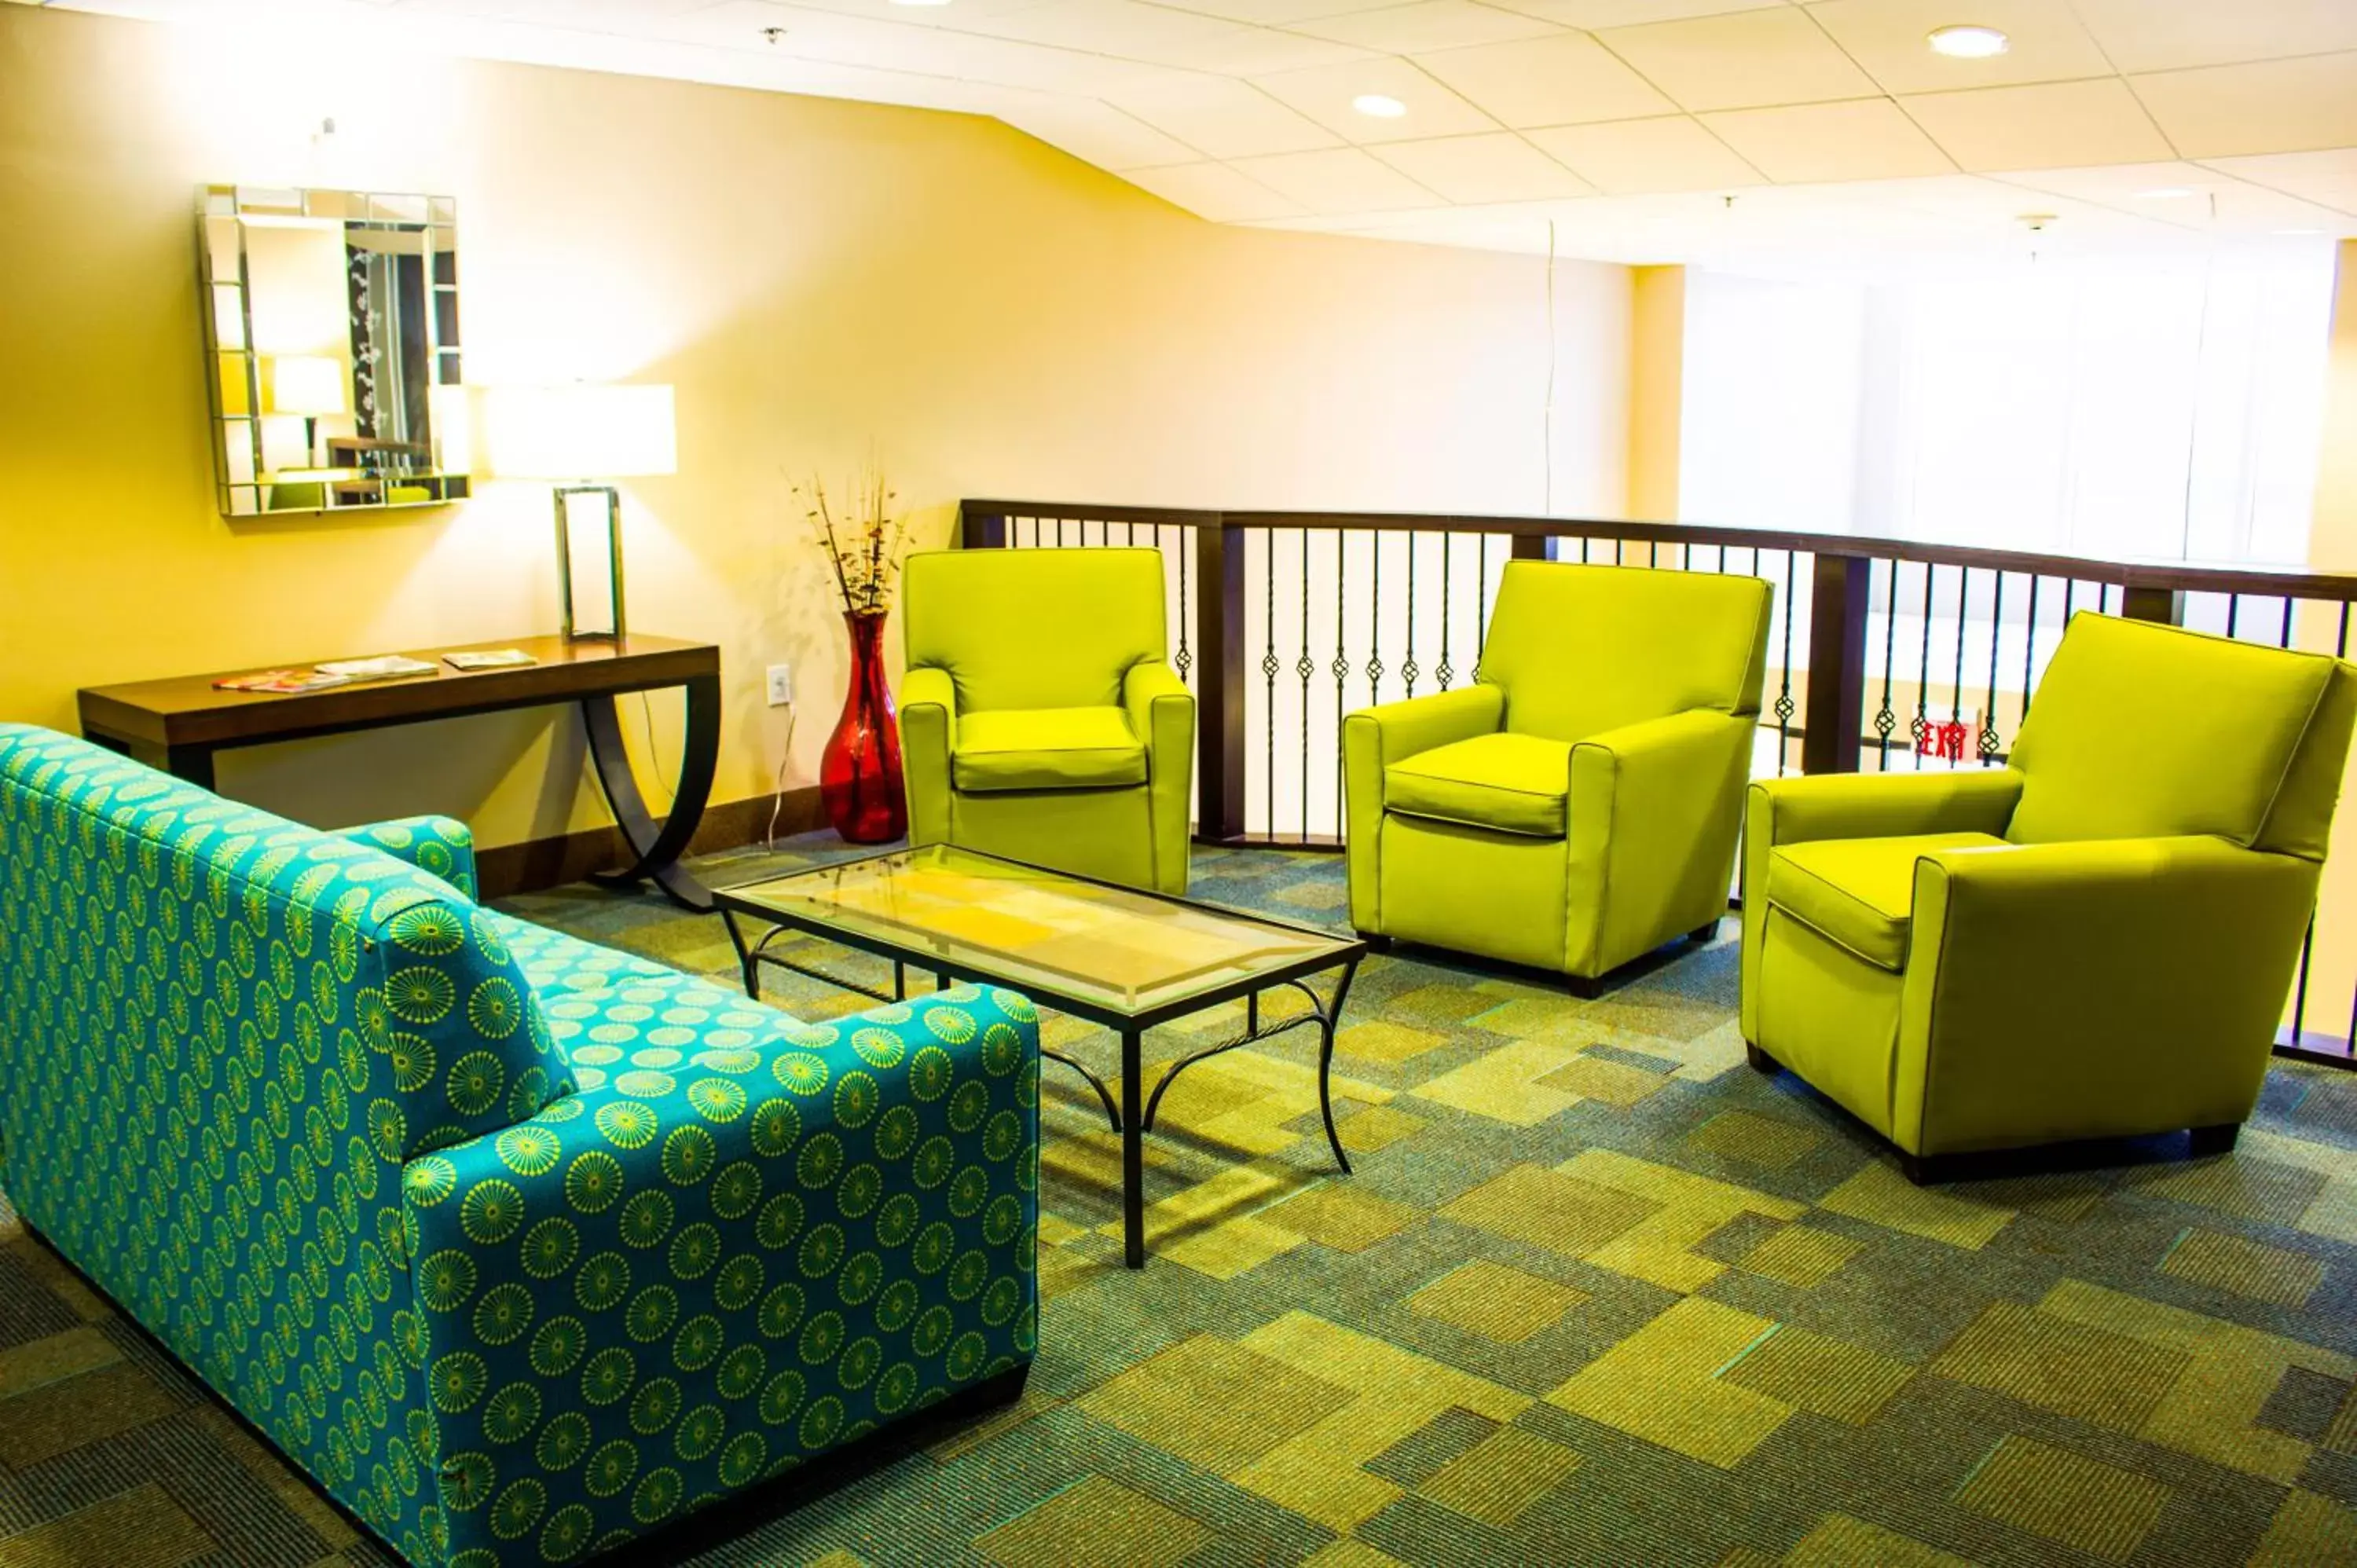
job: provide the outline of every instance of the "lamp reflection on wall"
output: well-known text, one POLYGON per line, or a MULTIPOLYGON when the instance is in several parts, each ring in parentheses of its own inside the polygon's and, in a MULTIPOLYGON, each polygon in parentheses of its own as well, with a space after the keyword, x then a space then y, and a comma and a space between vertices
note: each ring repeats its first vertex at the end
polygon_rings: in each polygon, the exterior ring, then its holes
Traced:
POLYGON ((325 355, 280 355, 271 360, 271 393, 267 409, 274 413, 304 417, 306 435, 305 465, 317 463, 317 423, 320 417, 343 414, 348 409, 346 368, 343 360, 325 355))
POLYGON ((667 385, 580 385, 482 389, 476 402, 475 453, 479 469, 496 478, 553 480, 563 634, 567 639, 623 638, 625 631, 623 559, 618 492, 605 480, 673 474, 676 469, 673 389, 667 385), (575 498, 603 497, 606 516, 603 542, 576 553, 569 511, 575 498), (596 607, 602 597, 611 609, 602 618, 596 607))

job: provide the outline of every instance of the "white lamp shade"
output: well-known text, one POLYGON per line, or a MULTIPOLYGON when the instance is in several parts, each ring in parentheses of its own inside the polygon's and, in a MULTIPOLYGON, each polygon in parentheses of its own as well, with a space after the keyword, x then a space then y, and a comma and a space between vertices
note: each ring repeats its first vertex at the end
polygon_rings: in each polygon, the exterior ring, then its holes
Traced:
POLYGON ((317 417, 345 413, 348 406, 345 362, 333 357, 283 355, 272 359, 272 381, 269 408, 272 413, 317 417))
POLYGON ((481 388, 475 396, 472 454, 477 468, 491 477, 566 481, 669 475, 677 471, 673 388, 667 385, 589 385, 481 388))

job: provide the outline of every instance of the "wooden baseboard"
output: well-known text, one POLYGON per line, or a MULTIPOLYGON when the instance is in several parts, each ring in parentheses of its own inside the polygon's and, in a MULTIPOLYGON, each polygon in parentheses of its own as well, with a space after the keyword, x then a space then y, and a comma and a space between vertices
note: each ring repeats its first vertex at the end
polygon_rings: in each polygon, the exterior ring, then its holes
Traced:
MULTIPOLYGON (((591 874, 625 865, 630 858, 619 828, 609 826, 479 850, 476 856, 481 897, 488 900, 543 890, 583 880, 591 874)), ((691 855, 714 853, 760 842, 771 830, 773 816, 779 836, 807 832, 824 824, 819 789, 813 786, 707 807, 686 852, 691 855)))

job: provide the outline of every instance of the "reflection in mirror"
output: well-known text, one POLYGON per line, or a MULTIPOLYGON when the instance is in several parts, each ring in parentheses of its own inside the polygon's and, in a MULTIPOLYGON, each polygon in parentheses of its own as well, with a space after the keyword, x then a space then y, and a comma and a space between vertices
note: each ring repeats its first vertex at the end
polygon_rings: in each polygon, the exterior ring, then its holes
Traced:
POLYGON ((199 250, 221 510, 233 517, 439 504, 468 494, 463 459, 446 466, 445 428, 458 450, 460 377, 455 203, 447 198, 210 186, 200 194, 199 250))

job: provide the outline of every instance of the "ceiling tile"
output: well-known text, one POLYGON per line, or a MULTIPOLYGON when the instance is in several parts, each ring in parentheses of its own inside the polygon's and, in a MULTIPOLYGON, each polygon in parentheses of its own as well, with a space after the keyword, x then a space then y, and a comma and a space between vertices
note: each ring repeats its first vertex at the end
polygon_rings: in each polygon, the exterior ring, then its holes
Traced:
POLYGON ((2076 13, 2109 54, 2116 70, 2128 73, 2357 49, 2357 5, 2349 0, 2072 0, 2076 13))
POLYGON ((1753 107, 1864 97, 1876 92, 1874 85, 1801 10, 1780 7, 1638 27, 1611 28, 1599 33, 1599 41, 1689 111, 1753 107))
POLYGON ((1214 222, 1239 222, 1296 215, 1303 211, 1301 205, 1222 163, 1197 163, 1129 171, 1122 177, 1160 198, 1214 222))
POLYGON ((2293 229, 2341 231, 2353 223, 2348 215, 2197 164, 2175 162, 2012 173, 1996 177, 2018 187, 2066 196, 2146 220, 2199 232, 2255 235, 2293 229))
POLYGON ((2181 154, 2191 158, 2315 150, 2357 145, 2357 52, 2136 76, 2130 84, 2181 154))
POLYGON ((1404 59, 1379 57, 1367 62, 1279 73, 1254 79, 1254 84, 1349 141, 1364 144, 1417 139, 1495 130, 1500 127, 1486 115, 1430 76, 1404 59), (1351 107, 1360 95, 1386 95, 1405 104, 1407 113, 1393 119, 1369 116, 1351 107))
POLYGON ((1907 96, 1901 105, 1925 132, 1966 170, 2018 169, 2166 160, 2175 156, 2123 82, 2113 79, 2059 84, 2034 85, 1907 96))
POLYGON ((1545 37, 1561 31, 1548 22, 1464 0, 1422 0, 1418 3, 1292 24, 1294 31, 1397 54, 1405 54, 1545 37))
POLYGON ((1674 20, 1783 6, 1788 0, 1490 0, 1504 8, 1573 27, 1595 29, 1674 20))
POLYGON ((1760 185, 1763 177, 1694 120, 1682 116, 1534 130, 1525 133, 1531 141, 1606 193, 1678 192, 1760 185))
POLYGON ((1578 33, 1419 55, 1415 62, 1506 125, 1517 127, 1580 124, 1673 113, 1676 107, 1595 40, 1578 33))
MULTIPOLYGON (((1260 26, 1286 26, 1298 21, 1355 12, 1380 9, 1398 4, 1400 0, 1157 0, 1177 8, 1260 26)), ((848 3, 877 4, 877 0, 848 0, 848 3)))
POLYGON ((1807 5, 1808 12, 1887 92, 1904 93, 2090 78, 2112 74, 2113 67, 2097 42, 2057 0, 1827 0, 1807 5), (2007 52, 1984 59, 1955 59, 1934 52, 1927 41, 1932 30, 1961 22, 1996 27, 2008 36, 2007 52))
POLYGON ((1340 139, 1246 82, 1212 76, 1189 76, 1168 82, 1112 91, 1107 98, 1141 120, 1214 158, 1223 159, 1312 150, 1340 145, 1340 139))
POLYGON ((1548 199, 1592 195, 1594 188, 1518 135, 1500 133, 1390 144, 1373 150, 1376 156, 1453 203, 1472 204, 1548 199))
POLYGON ((2211 160, 2211 166, 2241 178, 2347 213, 2357 214, 2357 147, 2324 151, 2234 157, 2211 160))
POLYGON ((1232 77, 1246 77, 1377 58, 1375 52, 1354 46, 1265 27, 1235 27, 1217 36, 1168 49, 1162 63, 1232 77))
POLYGON ((1888 99, 1877 99, 1718 113, 1700 116, 1705 125, 1774 181, 1784 184, 1908 177, 1954 172, 1952 161, 1888 99))
POLYGON ((1196 162, 1201 154, 1110 104, 1091 99, 998 90, 1012 102, 988 104, 988 112, 1006 123, 1103 169, 1119 173, 1147 166, 1196 162))
POLYGON ((1047 0, 1043 3, 985 16, 955 15, 955 6, 944 7, 938 26, 948 30, 1166 64, 1178 63, 1165 57, 1171 51, 1236 31, 1235 25, 1225 20, 1129 0, 1047 0))
POLYGON ((1394 210, 1441 205, 1437 196, 1360 149, 1348 148, 1237 160, 1234 167, 1317 213, 1394 210))

